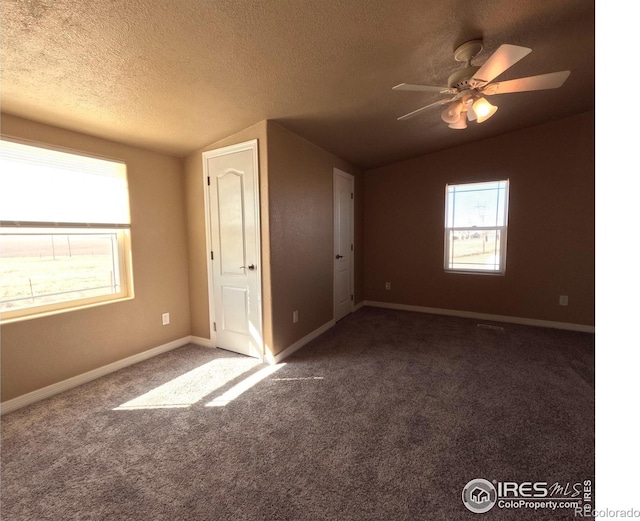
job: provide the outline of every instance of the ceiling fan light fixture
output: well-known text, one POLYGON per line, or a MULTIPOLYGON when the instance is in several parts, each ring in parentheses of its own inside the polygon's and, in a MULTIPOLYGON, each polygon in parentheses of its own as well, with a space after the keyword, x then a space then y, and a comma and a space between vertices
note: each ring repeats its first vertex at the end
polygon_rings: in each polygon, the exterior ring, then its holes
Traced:
POLYGON ((472 107, 473 111, 477 117, 477 122, 482 123, 488 119, 496 113, 499 107, 493 105, 484 98, 480 97, 473 103, 472 107))
POLYGON ((456 122, 449 124, 449 128, 456 129, 466 129, 467 127, 467 113, 468 112, 464 111, 460 113, 460 116, 456 122))
POLYGON ((447 107, 442 111, 441 116, 443 121, 449 124, 453 124, 457 122, 460 118, 461 113, 463 106, 462 101, 454 101, 447 107))
POLYGON ((470 98, 466 101, 466 105, 467 117, 468 121, 475 121, 477 120, 477 116, 474 110, 473 111, 473 106, 474 98, 470 98))

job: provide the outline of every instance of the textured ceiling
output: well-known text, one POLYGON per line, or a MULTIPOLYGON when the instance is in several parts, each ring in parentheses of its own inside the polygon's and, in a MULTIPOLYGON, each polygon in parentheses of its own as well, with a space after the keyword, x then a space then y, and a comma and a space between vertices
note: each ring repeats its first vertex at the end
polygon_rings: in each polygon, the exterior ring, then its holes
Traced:
POLYGON ((181 156, 230 135, 264 119, 274 119, 296 133, 360 167, 369 168, 588 110, 595 107, 595 0, 174 0, 2 0, 2 112, 181 156), (568 69, 572 72, 561 89, 500 95, 490 99, 500 110, 491 120, 464 130, 450 130, 440 119, 438 107, 407 121, 397 121, 397 117, 442 98, 439 94, 391 91, 400 82, 445 85, 450 73, 465 65, 453 60, 453 50, 464 41, 482 37, 486 48, 472 63, 480 66, 503 42, 533 48, 533 52, 500 76, 502 80, 568 69))

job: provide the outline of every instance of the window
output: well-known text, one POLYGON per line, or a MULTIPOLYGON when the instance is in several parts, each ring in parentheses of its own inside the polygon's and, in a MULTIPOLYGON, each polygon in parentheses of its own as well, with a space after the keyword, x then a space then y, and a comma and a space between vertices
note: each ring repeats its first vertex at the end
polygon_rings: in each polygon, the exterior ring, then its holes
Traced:
POLYGON ((459 272, 505 274, 506 254, 509 180, 466 184, 447 185, 445 195, 445 244, 444 267, 446 271, 459 272))
POLYGON ((130 249, 130 221, 127 177, 124 163, 42 148, 2 139, 0 145, 0 318, 5 322, 74 309, 133 297, 130 249))

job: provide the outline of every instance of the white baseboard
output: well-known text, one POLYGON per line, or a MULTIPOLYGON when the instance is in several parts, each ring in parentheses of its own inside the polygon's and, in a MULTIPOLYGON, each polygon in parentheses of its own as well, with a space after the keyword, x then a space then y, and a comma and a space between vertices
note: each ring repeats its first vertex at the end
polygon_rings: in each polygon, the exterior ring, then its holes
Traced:
POLYGON ((365 306, 384 308, 426 313, 476 319, 519 324, 533 326, 576 331, 580 332, 595 333, 595 327, 586 325, 543 320, 520 317, 516 317, 463 311, 399 304, 374 301, 364 301, 365 306))
POLYGON ((190 343, 193 343, 200 346, 207 347, 216 347, 214 343, 211 339, 203 338, 204 337, 191 336, 190 339, 190 343))
POLYGON ((5 414, 68 390, 126 367, 182 346, 192 342, 196 343, 192 336, 187 336, 137 354, 65 380, 31 392, 13 399, 0 403, 0 414, 5 414))
POLYGON ((354 312, 358 311, 360 308, 364 307, 365 303, 365 301, 361 301, 355 305, 353 311, 354 312))
MULTIPOLYGON (((187 344, 192 343, 206 347, 215 347, 210 339, 193 336, 187 336, 168 343, 76 376, 48 386, 7 401, 0 404, 0 414, 5 414, 73 388, 126 367, 187 344)), ((586 325, 508 316, 427 307, 365 300, 355 306, 354 311, 366 306, 460 317, 494 321, 591 333, 595 333, 595 327, 586 325)), ((331 320, 305 336, 274 356, 269 353, 265 356, 265 362, 272 364, 277 364, 335 325, 335 321, 331 320)))
POLYGON ((265 354, 265 362, 271 364, 277 364, 295 352, 308 343, 328 330, 335 325, 335 321, 331 320, 289 346, 279 353, 274 356, 269 353, 265 354))

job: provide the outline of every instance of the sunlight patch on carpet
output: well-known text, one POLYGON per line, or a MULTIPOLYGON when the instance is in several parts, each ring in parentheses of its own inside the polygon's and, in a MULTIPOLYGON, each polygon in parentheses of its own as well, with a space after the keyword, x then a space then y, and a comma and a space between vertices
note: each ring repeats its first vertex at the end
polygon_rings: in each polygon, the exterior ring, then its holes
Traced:
POLYGON ((249 376, 212 401, 206 404, 207 407, 217 407, 226 405, 267 377, 274 373, 286 365, 284 362, 280 364, 266 367, 255 373, 249 376))
POLYGON ((313 380, 322 380, 325 378, 323 377, 316 376, 312 376, 310 377, 295 377, 275 378, 272 380, 277 381, 294 381, 313 380))
POLYGON ((118 406, 113 410, 132 410, 166 408, 183 408, 190 407, 229 382, 262 364, 258 359, 246 357, 233 357, 231 358, 217 358, 145 393, 140 396, 118 406))

